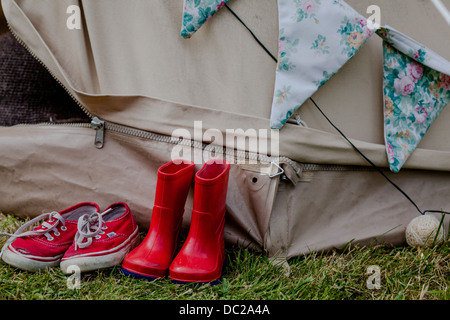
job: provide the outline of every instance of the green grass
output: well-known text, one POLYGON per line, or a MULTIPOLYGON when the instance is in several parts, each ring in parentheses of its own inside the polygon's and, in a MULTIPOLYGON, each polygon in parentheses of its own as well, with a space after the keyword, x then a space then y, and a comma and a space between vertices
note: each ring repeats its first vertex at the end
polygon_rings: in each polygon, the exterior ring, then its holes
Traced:
MULTIPOLYGON (((32 273, 19 270, 1 262, 0 267, 0 299, 5 300, 172 300, 341 300, 448 300, 450 296, 450 248, 448 238, 443 244, 430 248, 392 247, 388 246, 362 247, 354 246, 325 253, 313 253, 289 260, 289 275, 285 275, 286 269, 273 263, 263 254, 244 248, 228 246, 226 251, 227 257, 225 262, 222 282, 215 286, 198 286, 173 284, 166 278, 151 282, 133 278, 123 275, 118 267, 82 274, 79 289, 71 289, 67 286, 68 276, 64 275, 59 268, 53 268, 41 273, 32 273), (366 282, 371 275, 366 272, 371 265, 379 266, 380 274, 380 289, 369 289, 366 282)), ((24 221, 12 217, 0 215, 0 231, 13 232, 24 221)), ((0 238, 0 245, 4 245, 5 238, 0 238)))

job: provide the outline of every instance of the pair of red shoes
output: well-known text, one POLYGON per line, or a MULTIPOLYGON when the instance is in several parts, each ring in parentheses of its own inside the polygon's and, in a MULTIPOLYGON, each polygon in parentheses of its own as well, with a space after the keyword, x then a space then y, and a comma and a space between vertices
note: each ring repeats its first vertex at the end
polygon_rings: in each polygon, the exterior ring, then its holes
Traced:
POLYGON ((152 280, 164 277, 168 274, 172 281, 180 283, 213 283, 220 279, 225 256, 224 241, 225 206, 227 191, 230 165, 227 161, 217 160, 209 160, 195 175, 194 200, 190 227, 188 235, 180 251, 176 255, 177 241, 183 218, 185 204, 193 178, 195 165, 191 161, 176 160, 168 163, 159 168, 157 175, 157 182, 155 200, 149 230, 143 242, 126 256, 122 264, 122 269, 125 274, 141 278, 152 280))
POLYGON ((72 266, 77 266, 79 271, 82 272, 111 267, 120 264, 127 253, 139 243, 138 227, 129 208, 125 203, 119 202, 111 205, 104 212, 100 212, 99 206, 91 202, 84 202, 76 205, 65 210, 41 215, 29 221, 19 228, 15 234, 0 234, 11 238, 4 245, 1 253, 3 261, 11 265, 24 270, 35 272, 51 267, 60 266, 63 272, 67 274, 73 272, 72 266), (30 231, 22 232, 41 220, 45 220, 42 224, 30 231))

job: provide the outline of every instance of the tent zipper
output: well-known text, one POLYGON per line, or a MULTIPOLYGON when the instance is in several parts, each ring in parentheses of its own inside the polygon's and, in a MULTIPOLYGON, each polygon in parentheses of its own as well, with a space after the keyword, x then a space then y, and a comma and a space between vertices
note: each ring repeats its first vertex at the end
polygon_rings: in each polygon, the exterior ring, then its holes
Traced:
POLYGON ((91 122, 91 127, 96 130, 95 142, 94 143, 95 147, 99 149, 103 148, 104 142, 104 138, 105 122, 101 120, 97 117, 94 117, 91 122))
MULTIPOLYGON (((24 125, 44 125, 48 126, 57 125, 61 126, 64 125, 75 127, 91 128, 96 131, 94 145, 98 149, 103 148, 105 140, 105 131, 110 130, 119 133, 140 138, 175 144, 182 144, 196 148, 207 150, 210 146, 198 141, 180 141, 171 137, 129 127, 105 121, 95 115, 83 105, 40 59, 17 34, 13 29, 8 22, 8 27, 11 33, 14 37, 30 54, 30 55, 40 63, 66 92, 85 114, 91 119, 91 123, 52 123, 52 122, 33 124, 21 124, 24 125)), ((296 162, 286 157, 274 157, 258 154, 253 154, 248 152, 223 148, 223 155, 233 156, 237 158, 259 161, 272 164, 283 163, 287 164, 293 168, 298 175, 301 175, 302 168, 298 166, 296 162)), ((282 170, 270 177, 276 177, 283 176, 284 171, 282 170)))
POLYGON ((98 148, 103 148, 104 122, 100 120, 87 109, 70 91, 54 74, 42 61, 28 46, 17 34, 13 29, 8 22, 7 25, 9 30, 18 43, 23 46, 34 59, 41 64, 58 84, 62 87, 71 98, 86 115, 91 119, 91 123, 57 123, 49 122, 33 124, 27 124, 25 123, 20 125, 45 125, 49 126, 54 125, 65 125, 75 127, 90 127, 96 129, 96 135, 94 145, 98 148))
MULTIPOLYGON (((54 123, 50 122, 34 124, 37 125, 44 125, 48 126, 55 125, 65 125, 75 127, 93 128, 96 132, 94 146, 99 149, 103 148, 104 142, 105 121, 101 120, 87 109, 71 92, 54 74, 42 61, 28 46, 17 34, 13 29, 8 22, 7 25, 9 30, 18 43, 22 45, 34 59, 40 63, 47 71, 52 77, 66 92, 71 98, 86 115, 91 119, 91 123, 54 123)), ((32 124, 21 124, 24 125, 34 125, 32 124)))

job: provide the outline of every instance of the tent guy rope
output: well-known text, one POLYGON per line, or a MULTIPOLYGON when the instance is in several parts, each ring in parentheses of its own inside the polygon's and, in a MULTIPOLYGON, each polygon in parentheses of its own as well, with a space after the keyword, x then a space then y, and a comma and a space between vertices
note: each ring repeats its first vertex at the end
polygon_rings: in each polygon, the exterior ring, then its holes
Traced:
POLYGON ((445 6, 442 2, 441 0, 432 0, 432 2, 450 26, 450 12, 445 6))

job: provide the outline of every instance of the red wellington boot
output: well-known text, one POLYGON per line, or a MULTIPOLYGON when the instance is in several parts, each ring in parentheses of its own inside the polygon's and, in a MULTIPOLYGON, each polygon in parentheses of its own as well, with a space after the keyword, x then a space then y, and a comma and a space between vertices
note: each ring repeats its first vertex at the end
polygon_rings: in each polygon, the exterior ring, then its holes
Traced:
POLYGON ((169 267, 175 254, 177 243, 178 234, 181 226, 185 203, 193 178, 195 165, 191 161, 177 160, 168 163, 159 168, 157 175, 156 193, 152 216, 149 230, 145 238, 140 245, 130 252, 124 259, 122 265, 122 269, 125 274, 137 277, 145 278, 151 280, 163 277, 167 275, 169 267))
POLYGON ((207 162, 195 177, 194 200, 190 229, 186 240, 183 246, 169 268, 169 275, 172 280, 176 282, 187 283, 199 283, 214 282, 220 279, 225 256, 224 247, 224 235, 225 207, 229 174, 230 166, 228 162, 220 160, 212 160, 207 162))

